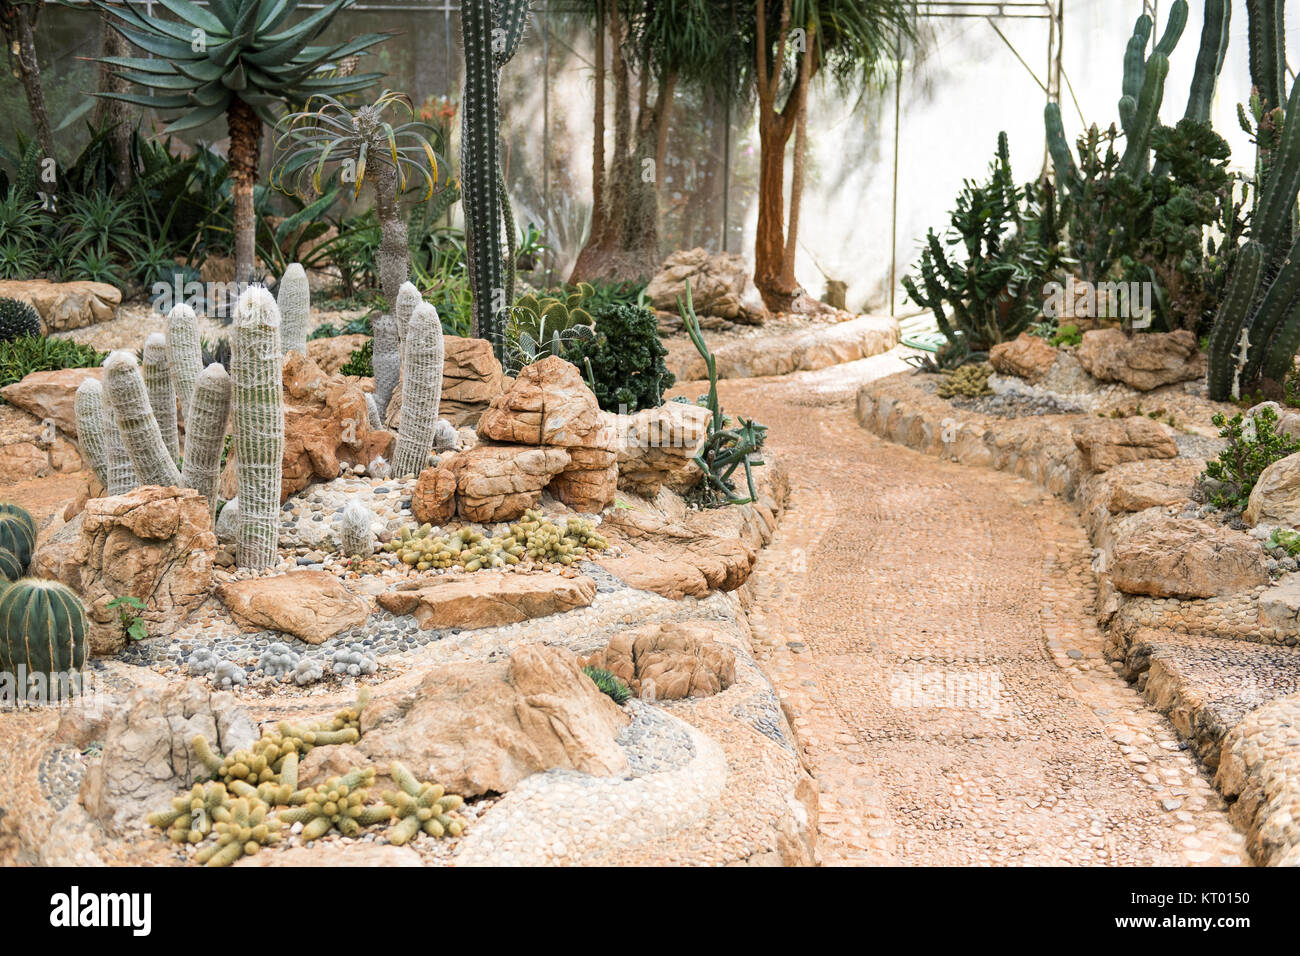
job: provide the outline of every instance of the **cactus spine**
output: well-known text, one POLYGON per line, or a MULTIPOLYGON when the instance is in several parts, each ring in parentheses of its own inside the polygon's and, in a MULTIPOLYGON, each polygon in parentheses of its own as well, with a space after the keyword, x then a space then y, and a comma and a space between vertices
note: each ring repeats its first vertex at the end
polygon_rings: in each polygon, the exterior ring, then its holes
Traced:
POLYGON ((168 450, 151 406, 146 386, 134 355, 130 351, 119 350, 110 354, 104 363, 104 391, 135 474, 140 483, 148 485, 175 486, 180 484, 180 474, 168 450))
POLYGON ((341 549, 343 554, 350 557, 368 557, 374 553, 374 535, 371 527, 375 517, 372 511, 359 501, 354 499, 348 503, 342 514, 340 528, 341 549))
POLYGON ((232 396, 239 505, 236 558, 239 567, 255 569, 268 568, 275 563, 278 538, 282 467, 285 440, 279 312, 273 297, 263 286, 251 286, 241 295, 235 311, 231 362, 232 396))
POLYGON ((402 363, 402 351, 396 319, 391 314, 383 313, 374 319, 372 326, 372 363, 375 387, 374 393, 376 405, 381 413, 386 412, 398 382, 402 363))
POLYGON ((305 356, 310 306, 310 291, 306 271, 300 263, 294 263, 288 266, 280 281, 276 299, 281 318, 281 345, 285 356, 291 351, 297 351, 305 356))
POLYGON ((196 382, 202 368, 202 350, 197 317, 193 309, 184 302, 174 307, 167 316, 166 345, 175 392, 180 401, 182 418, 188 430, 190 418, 190 409, 196 382))
POLYGON ((146 340, 143 352, 143 375, 150 403, 168 452, 175 464, 180 462, 180 450, 177 417, 177 402, 165 337, 162 333, 153 333, 146 340))
POLYGON ((83 603, 69 588, 57 582, 39 579, 24 579, 0 589, 0 671, 15 674, 20 665, 30 674, 42 673, 52 678, 80 670, 86 659, 88 621, 83 603))
POLYGON ((414 309, 402 360, 403 400, 397 443, 393 454, 392 471, 394 476, 415 475, 422 471, 435 440, 442 384, 444 353, 443 333, 438 313, 432 305, 425 303, 414 309))
POLYGON ((109 448, 110 440, 106 425, 102 385, 99 380, 88 378, 79 385, 76 392, 74 406, 78 443, 83 454, 89 463, 99 483, 112 494, 109 477, 109 448))
POLYGON ((219 472, 231 402, 231 379, 220 363, 212 363, 197 378, 190 415, 188 419, 183 463, 182 480, 186 487, 197 490, 207 498, 210 515, 215 518, 219 472))

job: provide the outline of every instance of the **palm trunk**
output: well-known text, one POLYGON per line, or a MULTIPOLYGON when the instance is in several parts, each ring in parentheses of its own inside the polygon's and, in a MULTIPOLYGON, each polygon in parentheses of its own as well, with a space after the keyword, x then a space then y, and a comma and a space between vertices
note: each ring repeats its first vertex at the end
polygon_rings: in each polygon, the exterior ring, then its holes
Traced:
MULTIPOLYGON (((394 306, 400 286, 408 278, 410 266, 407 224, 401 215, 397 200, 398 175, 396 169, 387 162, 379 162, 374 181, 375 209, 381 232, 381 242, 376 256, 382 292, 391 310, 394 306)), ((375 148, 378 144, 372 144, 372 154, 377 154, 375 148)))
POLYGON ((236 98, 226 114, 230 138, 229 157, 230 174, 233 184, 235 265, 235 281, 242 283, 250 282, 254 279, 255 259, 256 223, 254 208, 254 188, 258 173, 262 132, 262 122, 250 105, 236 98))
POLYGON ((39 9, 35 4, 10 4, 0 17, 11 55, 24 91, 35 129, 35 136, 44 157, 51 158, 55 156, 53 139, 48 112, 45 101, 33 33, 33 22, 39 9))
POLYGON ((569 277, 569 283, 576 284, 585 275, 593 274, 596 256, 605 228, 605 213, 606 165, 604 145, 606 101, 605 93, 606 79, 605 48, 605 3, 601 0, 596 7, 596 39, 594 55, 594 88, 592 175, 592 212, 587 241, 579 253, 569 277))
POLYGON ((787 235, 781 270, 781 283, 783 288, 799 288, 795 276, 795 260, 797 249, 797 238, 805 171, 807 128, 807 101, 812 69, 814 25, 809 22, 805 47, 800 59, 800 76, 797 90, 794 152, 792 160, 791 194, 787 235))
MULTIPOLYGON (((131 133, 130 116, 127 104, 115 99, 99 99, 94 109, 92 124, 98 130, 107 125, 113 127, 110 137, 116 180, 116 189, 121 193, 131 186, 134 176, 130 152, 131 133)), ((101 57, 130 57, 130 45, 111 25, 113 19, 106 13, 101 16, 102 41, 101 46, 101 57)), ((97 83, 98 91, 106 93, 122 93, 131 85, 119 76, 106 64, 100 64, 97 83)))

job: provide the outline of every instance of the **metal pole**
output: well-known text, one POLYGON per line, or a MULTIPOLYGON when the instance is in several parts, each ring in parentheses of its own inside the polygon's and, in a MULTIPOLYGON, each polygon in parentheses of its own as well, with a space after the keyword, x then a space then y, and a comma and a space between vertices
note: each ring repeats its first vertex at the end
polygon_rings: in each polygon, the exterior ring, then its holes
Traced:
MULTIPOLYGON (((543 236, 544 242, 549 236, 551 219, 549 165, 550 128, 549 123, 549 97, 550 81, 549 58, 549 32, 547 20, 548 4, 544 0, 537 15, 541 26, 543 50, 543 171, 543 236)), ((551 273, 552 263, 548 263, 546 271, 547 285, 551 285, 551 273)))
POLYGON ((731 151, 731 96, 725 96, 724 125, 724 144, 722 218, 721 251, 725 254, 728 250, 729 216, 731 151))
POLYGON ((890 274, 889 300, 891 317, 895 315, 896 279, 897 258, 896 253, 898 206, 898 182, 901 116, 901 92, 902 70, 901 30, 896 40, 895 107, 895 123, 893 147, 893 165, 892 176, 890 274))

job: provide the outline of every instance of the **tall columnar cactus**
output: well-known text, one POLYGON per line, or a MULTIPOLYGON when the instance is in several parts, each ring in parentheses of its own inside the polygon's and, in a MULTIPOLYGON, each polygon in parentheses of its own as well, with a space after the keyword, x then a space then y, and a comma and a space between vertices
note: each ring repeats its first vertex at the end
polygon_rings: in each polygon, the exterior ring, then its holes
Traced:
POLYGON ((1252 85, 1263 102, 1265 109, 1273 109, 1281 105, 1286 99, 1287 64, 1285 47, 1284 10, 1285 0, 1247 0, 1249 63, 1252 85))
POLYGON ((70 589, 58 582, 28 578, 0 589, 0 672, 15 674, 20 666, 29 674, 41 673, 53 677, 57 675, 70 676, 83 667, 86 658, 88 621, 83 603, 70 589))
POLYGON ((413 312, 403 353, 402 368, 403 394, 398 436, 392 463, 392 474, 399 477, 418 474, 424 467, 435 441, 443 377, 444 345, 441 322, 435 307, 423 302, 413 312))
MULTIPOLYGON (((106 489, 108 495, 121 495, 129 492, 141 484, 133 465, 130 455, 120 438, 120 434, 111 428, 112 437, 108 449, 108 482, 106 489)), ((106 423, 116 423, 110 408, 106 405, 105 411, 106 423)))
POLYGON ((190 407, 197 379, 202 369, 202 348, 197 316, 189 304, 181 303, 171 309, 167 317, 166 343, 173 384, 180 403, 182 417, 188 430, 190 415, 190 407))
POLYGON ((375 388, 374 392, 376 405, 382 414, 386 412, 398 382, 402 364, 402 347, 399 337, 397 320, 390 314, 384 312, 372 321, 372 364, 375 388))
POLYGON ((198 491, 207 498, 210 514, 215 518, 220 467, 231 402, 232 385, 230 377, 222 365, 213 362, 199 375, 195 386, 191 410, 187 425, 182 477, 185 486, 198 491))
POLYGON ((288 266, 280 281, 276 299, 281 318, 281 343, 285 356, 291 351, 297 351, 305 356, 310 306, 310 292, 306 271, 300 263, 294 263, 288 266))
POLYGON ((399 341, 404 343, 412 314, 415 308, 424 301, 419 289, 411 282, 407 281, 402 283, 399 289, 393 309, 393 314, 397 323, 399 341))
POLYGON ((241 295, 235 311, 231 361, 232 396, 239 507, 239 523, 236 544, 236 562, 241 568, 262 569, 275 564, 279 529, 282 464, 285 442, 279 312, 273 297, 264 287, 253 285, 241 295))
POLYGON ((177 418, 177 402, 165 336, 161 333, 152 333, 146 340, 143 351, 143 376, 151 407, 168 452, 174 463, 180 463, 180 448, 177 418))
POLYGON ((100 484, 113 495, 110 484, 109 443, 117 444, 116 435, 111 435, 107 428, 102 385, 98 379, 88 378, 77 387, 74 404, 74 412, 79 446, 100 484))
POLYGON ((112 352, 104 363, 104 393, 138 481, 146 485, 175 486, 180 485, 180 474, 169 452, 151 406, 145 383, 134 355, 125 349, 112 352))
POLYGON ((341 517, 340 528, 341 550, 344 555, 351 557, 367 557, 373 554, 375 541, 372 527, 375 517, 372 510, 354 498, 345 508, 341 517))
POLYGON ((1206 0, 1201 38, 1191 84, 1185 117, 1205 123, 1210 122, 1210 109, 1218 76, 1221 72, 1228 44, 1231 9, 1231 0, 1206 0))

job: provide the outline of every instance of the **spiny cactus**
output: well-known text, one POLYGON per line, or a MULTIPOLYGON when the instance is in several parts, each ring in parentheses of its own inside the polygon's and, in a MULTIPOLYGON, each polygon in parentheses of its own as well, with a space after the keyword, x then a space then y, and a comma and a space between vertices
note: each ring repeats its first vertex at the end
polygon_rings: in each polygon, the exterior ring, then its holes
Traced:
POLYGON ((323 784, 294 793, 290 800, 292 807, 278 814, 280 821, 288 824, 303 823, 302 838, 306 841, 316 840, 334 829, 348 838, 356 836, 362 828, 391 818, 391 808, 387 806, 365 807, 368 788, 374 782, 375 770, 369 767, 354 769, 344 776, 328 778, 323 784))
POLYGON ((152 333, 146 340, 143 351, 143 376, 151 407, 168 452, 174 463, 180 464, 180 450, 177 417, 177 403, 165 336, 161 333, 152 333))
POLYGON ((88 618, 80 598, 61 583, 42 579, 22 579, 0 589, 0 672, 15 674, 20 665, 30 674, 46 674, 52 679, 70 676, 84 666, 87 649, 88 618))
POLYGON ((24 337, 37 337, 41 335, 41 321, 39 313, 27 302, 10 298, 0 298, 0 342, 5 342, 24 337))
POLYGON ((375 519, 373 512, 361 502, 354 499, 345 506, 341 519, 340 527, 341 549, 343 554, 352 557, 367 557, 374 553, 374 535, 371 526, 375 519))
POLYGON ((250 748, 238 749, 223 757, 213 752, 205 737, 199 734, 190 742, 194 753, 214 779, 226 785, 239 796, 253 796, 271 805, 285 804, 298 787, 298 754, 304 750, 304 742, 299 738, 275 732, 262 735, 250 748))
POLYGON ((35 545, 35 523, 28 512, 16 505, 6 504, 0 507, 0 546, 14 554, 24 568, 29 564, 35 545))
POLYGON ((104 363, 104 393, 138 481, 146 485, 175 486, 181 484, 180 474, 169 452, 151 406, 145 383, 134 355, 130 351, 118 350, 110 354, 104 363))
POLYGON ((391 314, 383 313, 372 321, 372 353, 371 360, 374 376, 374 401, 381 414, 385 413, 397 385, 402 364, 403 347, 399 337, 397 321, 391 314))
POLYGON ((958 397, 973 398, 993 393, 987 382, 993 371, 992 367, 986 363, 966 365, 946 374, 938 386, 936 393, 940 398, 951 398, 958 397))
POLYGON ((292 350, 306 355, 307 327, 309 323, 310 301, 310 291, 305 268, 300 263, 291 263, 280 280, 276 298, 281 318, 281 345, 285 356, 292 350))
POLYGON ((255 855, 261 847, 277 843, 280 839, 280 822, 264 804, 251 803, 247 798, 239 798, 215 810, 216 821, 214 828, 217 837, 216 842, 200 850, 195 857, 196 861, 210 867, 228 866, 245 856, 255 855))
POLYGON ((88 378, 78 386, 75 397, 74 407, 78 444, 84 457, 90 465, 99 483, 111 494, 117 494, 110 485, 109 445, 117 443, 116 435, 110 435, 107 428, 102 386, 98 379, 88 378))
POLYGON ((150 825, 166 830, 169 839, 176 843, 193 845, 199 843, 212 832, 214 812, 229 803, 229 794, 224 784, 220 782, 195 783, 190 791, 174 798, 169 809, 149 814, 146 819, 150 825))
POLYGON ((400 342, 404 344, 406 339, 410 321, 415 308, 424 301, 419 289, 412 283, 407 281, 401 284, 393 308, 393 314, 397 324, 398 333, 400 342))
POLYGON ((445 789, 439 784, 419 782, 401 762, 393 761, 389 766, 390 775, 399 787, 399 791, 385 791, 381 797, 391 809, 391 818, 397 822, 385 832, 388 842, 395 845, 403 845, 422 830, 431 837, 460 836, 466 827, 466 821, 455 811, 465 803, 462 797, 445 793, 445 789))
POLYGON ((175 392, 180 402, 182 416, 188 433, 191 413, 191 406, 198 376, 203 368, 202 345, 197 316, 192 308, 186 303, 180 303, 171 309, 167 317, 166 345, 175 392))
POLYGON ((0 547, 0 588, 9 583, 19 580, 23 576, 24 568, 15 554, 7 548, 0 547))
POLYGON ((392 460, 393 474, 397 476, 415 475, 422 471, 435 441, 443 377, 444 345, 441 323, 436 308, 422 302, 413 312, 402 356, 403 397, 398 437, 392 460))
POLYGON ((562 525, 554 523, 539 511, 529 510, 503 534, 489 538, 468 527, 450 533, 434 536, 428 523, 416 529, 402 528, 397 538, 384 545, 384 551, 395 554, 402 563, 418 571, 447 569, 456 565, 469 572, 515 565, 527 558, 539 563, 571 564, 585 557, 588 551, 603 551, 609 545, 590 520, 571 517, 562 525))
POLYGON ((380 412, 374 396, 372 392, 364 392, 367 409, 367 416, 368 424, 371 429, 382 429, 384 426, 383 417, 380 412))
POLYGON ((235 311, 231 366, 234 442, 240 506, 235 558, 240 568, 261 569, 274 565, 277 555, 282 468, 285 441, 279 311, 271 294, 262 286, 251 286, 241 295, 235 311))
POLYGON ((1185 118, 1192 119, 1205 123, 1210 122, 1210 109, 1218 76, 1221 72, 1228 44, 1231 13, 1231 0, 1205 0, 1202 32, 1185 114, 1185 118))
POLYGON ((299 742, 299 749, 304 753, 309 752, 313 747, 355 742, 360 736, 360 724, 361 716, 370 698, 370 689, 364 686, 359 689, 357 698, 352 706, 337 711, 332 719, 305 725, 293 724, 287 721, 280 722, 277 729, 281 737, 299 742))
POLYGON ((232 388, 230 376, 221 364, 213 363, 201 372, 195 384, 187 425, 182 475, 184 485, 197 491, 207 499, 210 515, 215 519, 218 496, 218 483, 222 454, 230 409, 232 388))

